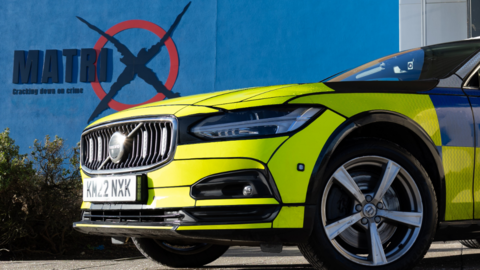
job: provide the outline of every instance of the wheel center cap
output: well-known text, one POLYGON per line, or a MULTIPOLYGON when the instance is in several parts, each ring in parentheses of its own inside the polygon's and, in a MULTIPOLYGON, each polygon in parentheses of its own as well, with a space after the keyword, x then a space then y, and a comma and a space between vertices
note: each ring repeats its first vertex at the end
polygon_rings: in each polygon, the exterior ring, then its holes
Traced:
POLYGON ((368 204, 364 206, 363 213, 365 217, 370 218, 375 216, 377 211, 375 206, 372 204, 368 204))

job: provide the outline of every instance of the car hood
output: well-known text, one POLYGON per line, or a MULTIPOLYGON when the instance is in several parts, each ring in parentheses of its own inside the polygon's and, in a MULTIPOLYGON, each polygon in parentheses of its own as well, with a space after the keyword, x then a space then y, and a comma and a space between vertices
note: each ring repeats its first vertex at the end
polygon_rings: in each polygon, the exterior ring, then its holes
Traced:
POLYGON ((155 106, 174 105, 188 105, 207 106, 211 106, 228 103, 237 102, 255 97, 256 95, 260 95, 264 93, 281 89, 285 88, 289 88, 296 85, 290 84, 292 85, 281 85, 261 87, 255 87, 222 91, 195 95, 164 100, 162 101, 150 103, 136 108, 142 108, 155 106))
POLYGON ((281 104, 300 95, 334 91, 322 83, 314 83, 310 84, 295 84, 248 88, 224 91, 195 95, 165 100, 131 108, 108 116, 100 119, 91 124, 86 128, 106 122, 114 121, 119 119, 155 115, 168 114, 180 117, 193 114, 210 113, 218 112, 223 109, 229 110, 260 106, 281 104))

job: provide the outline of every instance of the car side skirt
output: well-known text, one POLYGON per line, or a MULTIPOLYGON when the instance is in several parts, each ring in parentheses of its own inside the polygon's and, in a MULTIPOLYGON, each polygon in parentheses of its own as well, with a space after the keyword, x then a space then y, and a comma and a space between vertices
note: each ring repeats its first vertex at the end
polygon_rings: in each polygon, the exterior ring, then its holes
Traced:
POLYGON ((448 241, 457 240, 476 239, 480 239, 480 220, 466 220, 464 221, 444 221, 439 223, 436 234, 433 241, 448 241))

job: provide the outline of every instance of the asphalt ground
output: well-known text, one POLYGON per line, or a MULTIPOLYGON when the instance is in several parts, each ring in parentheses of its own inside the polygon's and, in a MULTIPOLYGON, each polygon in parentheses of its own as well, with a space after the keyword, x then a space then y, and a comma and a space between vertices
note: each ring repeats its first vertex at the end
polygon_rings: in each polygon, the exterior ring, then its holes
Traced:
MULTIPOLYGON (((225 269, 234 270, 238 269, 253 270, 261 269, 274 270, 301 269, 312 269, 296 247, 285 247, 282 253, 278 254, 266 253, 262 253, 259 247, 231 247, 220 259, 200 269, 225 269)), ((142 257, 132 257, 130 258, 122 258, 111 260, 46 260, 24 261, 8 261, 0 262, 0 269, 10 269, 15 270, 20 269, 37 270, 35 269, 75 270, 86 269, 90 270, 97 269, 107 270, 132 269, 144 270, 163 269, 169 269, 142 257)), ((432 244, 431 248, 425 257, 415 269, 417 270, 424 269, 480 269, 480 249, 471 249, 464 247, 459 242, 437 242, 432 244)))

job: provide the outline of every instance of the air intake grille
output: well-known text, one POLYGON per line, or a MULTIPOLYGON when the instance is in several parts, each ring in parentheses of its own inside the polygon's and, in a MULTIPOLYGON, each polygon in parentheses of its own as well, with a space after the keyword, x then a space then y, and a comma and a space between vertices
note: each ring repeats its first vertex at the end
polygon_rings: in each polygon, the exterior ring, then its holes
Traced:
POLYGON ((83 213, 83 220, 91 221, 112 222, 179 222, 184 216, 177 211, 171 210, 152 210, 146 211, 125 210, 121 211, 87 211, 83 213))
POLYGON ((173 152, 176 140, 176 119, 168 117, 153 119, 152 118, 118 122, 96 127, 83 133, 81 143, 82 167, 86 172, 100 174, 104 173, 127 172, 146 169, 166 162, 170 160, 173 152), (124 157, 119 163, 115 163, 110 159, 109 152, 109 143, 110 139, 115 132, 120 132, 126 136, 124 157))

